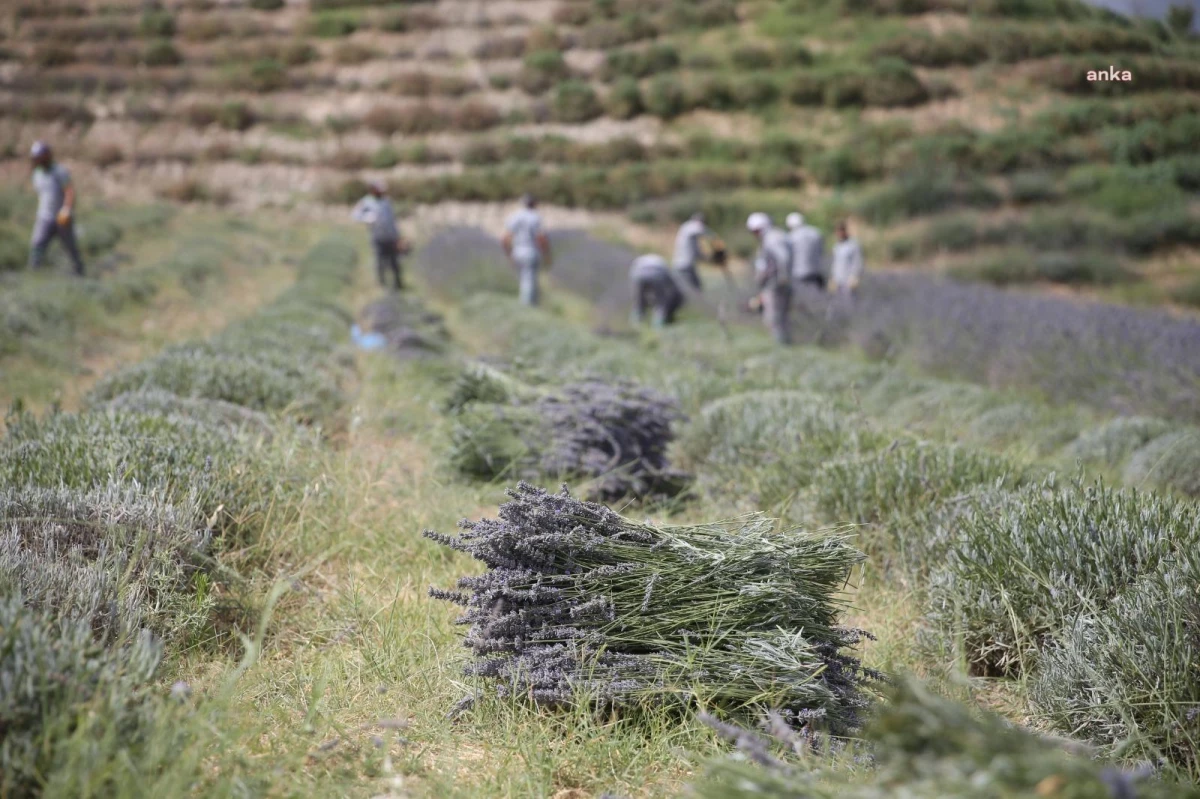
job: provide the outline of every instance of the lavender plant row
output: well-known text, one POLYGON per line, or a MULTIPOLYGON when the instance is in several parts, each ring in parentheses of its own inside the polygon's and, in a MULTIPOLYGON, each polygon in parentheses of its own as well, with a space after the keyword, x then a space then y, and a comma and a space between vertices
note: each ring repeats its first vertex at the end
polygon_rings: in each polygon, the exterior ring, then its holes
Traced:
POLYGON ((1056 401, 1079 401, 1122 414, 1149 414, 1200 422, 1200 323, 1157 312, 955 283, 925 276, 883 273, 866 280, 851 312, 827 308, 828 298, 816 295, 805 298, 814 312, 798 315, 810 336, 832 343, 849 339, 876 356, 908 359, 933 372, 962 377, 996 387, 1032 387, 1056 401))
POLYGON ((474 392, 508 397, 505 403, 469 402, 461 410, 452 429, 451 462, 463 473, 492 478, 508 474, 528 478, 589 478, 588 497, 608 501, 626 496, 657 498, 675 495, 686 485, 689 476, 669 466, 667 449, 674 437, 673 425, 682 418, 674 400, 628 381, 584 380, 530 396, 492 378, 488 389, 475 385, 474 392))
POLYGON ((469 627, 463 643, 473 654, 465 673, 487 679, 501 697, 514 695, 552 706, 588 701, 611 705, 635 705, 642 702, 697 701, 729 711, 764 705, 779 709, 789 723, 799 726, 819 719, 823 728, 839 733, 858 727, 874 681, 882 679, 844 651, 866 633, 838 626, 838 594, 861 555, 841 537, 793 530, 772 534, 774 522, 756 515, 718 524, 663 527, 634 522, 601 505, 520 483, 494 519, 461 523, 458 537, 425 531, 428 538, 473 556, 487 566, 485 574, 460 578, 456 590, 430 589, 430 595, 467 608, 458 623, 469 627))

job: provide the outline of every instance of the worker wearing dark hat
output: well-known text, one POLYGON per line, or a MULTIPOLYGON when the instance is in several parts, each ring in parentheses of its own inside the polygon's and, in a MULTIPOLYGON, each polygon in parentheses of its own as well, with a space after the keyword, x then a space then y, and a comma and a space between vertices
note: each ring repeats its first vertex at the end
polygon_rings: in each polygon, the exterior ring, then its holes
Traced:
POLYGON ((369 193, 356 204, 352 212, 352 218, 356 221, 364 223, 369 227, 375 256, 378 279, 381 286, 387 287, 386 275, 390 272, 393 278, 395 290, 401 290, 402 284, 399 260, 403 244, 398 231, 394 209, 388 196, 386 184, 381 181, 374 181, 369 184, 369 193))
POLYGON ((542 220, 537 210, 537 202, 530 194, 521 197, 521 207, 506 221, 506 229, 501 242, 505 252, 519 273, 519 294, 521 302, 526 305, 535 306, 539 301, 539 271, 550 264, 551 252, 548 238, 544 231, 542 220))
POLYGON ((77 244, 74 226, 74 207, 77 193, 66 168, 55 162, 50 146, 42 141, 36 141, 32 147, 30 155, 33 166, 32 184, 38 196, 38 207, 31 238, 30 265, 34 269, 41 265, 47 248, 53 239, 57 238, 67 253, 76 274, 82 276, 84 272, 84 266, 77 244))

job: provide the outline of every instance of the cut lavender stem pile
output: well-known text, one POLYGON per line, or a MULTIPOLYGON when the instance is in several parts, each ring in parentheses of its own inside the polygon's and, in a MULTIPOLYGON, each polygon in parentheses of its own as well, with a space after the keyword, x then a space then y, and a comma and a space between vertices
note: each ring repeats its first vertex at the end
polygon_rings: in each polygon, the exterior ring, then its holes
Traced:
POLYGON ((427 530, 426 537, 471 555, 489 567, 483 575, 460 578, 455 592, 431 588, 430 595, 467 608, 458 623, 470 626, 464 642, 474 655, 465 674, 489 678, 500 696, 519 695, 549 706, 588 700, 614 706, 682 700, 728 711, 769 706, 797 726, 819 720, 821 727, 836 734, 856 729, 876 675, 843 651, 865 634, 838 626, 839 593, 861 555, 840 536, 793 530, 773 533, 774 521, 756 515, 716 524, 660 527, 632 521, 601 505, 520 483, 494 519, 459 523, 463 534, 452 537, 427 530))
POLYGON ((667 449, 674 437, 673 425, 682 418, 675 400, 629 381, 583 380, 545 391, 521 386, 518 381, 491 373, 469 370, 469 385, 460 380, 453 409, 456 414, 451 434, 450 463, 459 472, 479 478, 560 479, 582 478, 590 480, 585 492, 589 500, 612 501, 625 497, 657 499, 675 496, 689 483, 690 476, 669 466, 667 449))

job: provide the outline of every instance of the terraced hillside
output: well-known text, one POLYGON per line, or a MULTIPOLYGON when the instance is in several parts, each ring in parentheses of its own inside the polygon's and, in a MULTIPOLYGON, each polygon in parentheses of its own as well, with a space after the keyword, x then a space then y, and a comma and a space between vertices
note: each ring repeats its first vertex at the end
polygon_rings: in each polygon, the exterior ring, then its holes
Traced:
POLYGON ((1071 0, 683 0, 651 5, 623 0, 531 0, 374 3, 347 0, 131 3, 50 0, 10 5, 2 48, 4 175, 23 176, 22 150, 38 135, 56 140, 89 188, 106 194, 238 205, 342 204, 360 194, 365 177, 385 177, 408 204, 505 202, 529 188, 550 205, 620 213, 646 245, 664 246, 667 227, 700 206, 744 253, 739 223, 752 207, 782 213, 799 205, 822 224, 849 213, 865 237, 872 265, 946 271, 972 281, 1081 287, 1130 301, 1200 303, 1196 250, 1200 234, 1193 197, 1200 182, 1194 144, 1200 136, 1200 49, 1183 22, 1129 21, 1071 0), (1088 82, 1086 71, 1113 66, 1132 71, 1133 82, 1088 82))

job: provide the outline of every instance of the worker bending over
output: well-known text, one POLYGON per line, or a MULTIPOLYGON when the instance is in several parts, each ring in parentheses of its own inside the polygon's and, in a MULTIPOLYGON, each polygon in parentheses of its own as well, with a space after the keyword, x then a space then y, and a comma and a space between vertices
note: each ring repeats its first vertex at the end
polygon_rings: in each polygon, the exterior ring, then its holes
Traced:
POLYGON ((747 221, 747 227, 760 243, 755 262, 757 286, 761 296, 764 320, 776 341, 782 345, 790 345, 790 309, 792 294, 793 253, 791 244, 785 232, 773 226, 766 213, 757 212, 750 215, 747 221))
POLYGON ((539 273, 542 267, 549 268, 552 258, 549 240, 544 231, 541 216, 536 210, 537 202, 531 195, 527 194, 521 198, 521 207, 509 217, 502 243, 505 253, 519 273, 519 295, 521 303, 535 307, 539 301, 539 273))
POLYGON ((645 254, 634 260, 630 269, 630 277, 634 300, 633 323, 638 324, 644 320, 648 309, 653 307, 652 325, 657 328, 673 323, 677 313, 684 303, 683 293, 676 284, 666 260, 657 254, 645 254))

